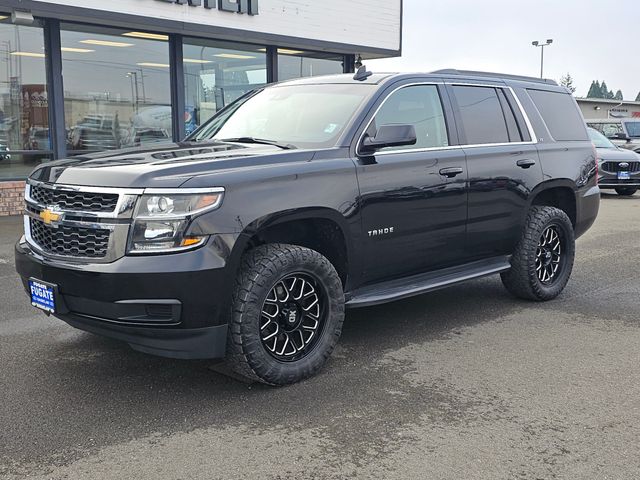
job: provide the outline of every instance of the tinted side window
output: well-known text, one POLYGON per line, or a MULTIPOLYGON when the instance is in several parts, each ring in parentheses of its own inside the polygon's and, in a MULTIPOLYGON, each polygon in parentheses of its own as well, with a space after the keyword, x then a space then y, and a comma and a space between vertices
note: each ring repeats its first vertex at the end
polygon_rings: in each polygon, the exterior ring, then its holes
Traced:
POLYGON ((577 141, 588 140, 588 137, 582 116, 572 97, 567 93, 527 89, 529 95, 540 113, 552 136, 555 140, 562 141, 577 141))
POLYGON ((410 124, 414 126, 416 131, 417 141, 415 145, 398 147, 388 147, 380 151, 445 147, 449 144, 442 104, 436 85, 417 85, 402 88, 389 96, 377 113, 371 125, 367 131, 368 135, 375 136, 378 126, 394 124, 410 124))
POLYGON ((509 142, 507 127, 501 105, 495 88, 489 87, 463 86, 452 86, 460 113, 462 125, 466 138, 466 144, 480 144, 503 143, 509 142))

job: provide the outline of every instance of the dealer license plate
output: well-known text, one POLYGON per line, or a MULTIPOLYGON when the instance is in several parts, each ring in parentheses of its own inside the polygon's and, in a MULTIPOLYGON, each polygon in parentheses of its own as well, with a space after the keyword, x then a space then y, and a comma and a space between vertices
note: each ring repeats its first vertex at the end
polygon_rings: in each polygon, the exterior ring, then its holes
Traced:
POLYGON ((35 307, 55 314, 55 285, 50 284, 36 279, 30 279, 28 282, 31 298, 31 304, 35 307))
POLYGON ((630 177, 630 172, 626 171, 621 171, 619 172, 618 173, 618 179, 621 180, 628 180, 632 177, 630 177))

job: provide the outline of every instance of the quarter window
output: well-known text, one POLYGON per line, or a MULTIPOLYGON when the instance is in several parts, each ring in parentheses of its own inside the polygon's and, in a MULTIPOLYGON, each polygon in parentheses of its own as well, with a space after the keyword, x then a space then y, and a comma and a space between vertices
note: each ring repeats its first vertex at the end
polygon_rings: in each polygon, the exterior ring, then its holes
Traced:
MULTIPOLYGON (((452 86, 459 110, 463 129, 466 137, 466 144, 481 144, 506 143, 510 141, 509 132, 507 124, 496 89, 492 87, 460 86, 452 86)), ((519 137, 512 141, 520 141, 519 137)))
POLYGON ((436 85, 417 85, 403 88, 395 92, 388 97, 376 115, 367 132, 371 136, 375 136, 378 127, 383 125, 408 124, 415 126, 417 141, 415 145, 398 147, 387 147, 380 151, 386 151, 412 149, 435 148, 448 146, 449 144, 442 104, 436 85))
POLYGON ((547 127, 553 138, 557 141, 580 141, 589 140, 583 118, 571 95, 567 93, 529 89, 528 93, 541 115, 547 127))

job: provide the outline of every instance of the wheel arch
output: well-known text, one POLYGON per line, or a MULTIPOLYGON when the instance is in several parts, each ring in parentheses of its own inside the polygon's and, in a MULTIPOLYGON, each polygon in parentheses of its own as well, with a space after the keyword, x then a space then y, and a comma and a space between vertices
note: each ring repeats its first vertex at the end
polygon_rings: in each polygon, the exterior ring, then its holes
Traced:
POLYGON ((322 207, 311 207, 302 209, 288 210, 272 213, 255 220, 245 227, 233 248, 231 255, 233 264, 239 265, 240 260, 247 251, 257 246, 269 243, 287 243, 312 249, 319 252, 331 262, 338 273, 345 289, 353 270, 353 245, 347 220, 341 213, 330 208, 322 207))
POLYGON ((557 179, 545 182, 539 185, 533 190, 529 196, 528 207, 524 213, 522 220, 523 226, 529 210, 533 205, 552 206, 561 209, 567 214, 575 230, 577 223, 577 214, 576 187, 574 182, 568 179, 557 179))

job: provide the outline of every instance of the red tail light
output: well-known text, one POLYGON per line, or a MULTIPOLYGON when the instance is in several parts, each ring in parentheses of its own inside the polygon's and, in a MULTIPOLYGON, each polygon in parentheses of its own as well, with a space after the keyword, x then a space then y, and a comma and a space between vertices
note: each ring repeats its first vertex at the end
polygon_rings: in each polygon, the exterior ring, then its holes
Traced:
POLYGON ((599 160, 597 151, 596 147, 592 143, 592 148, 595 161, 595 175, 596 185, 598 184, 599 178, 599 160))

